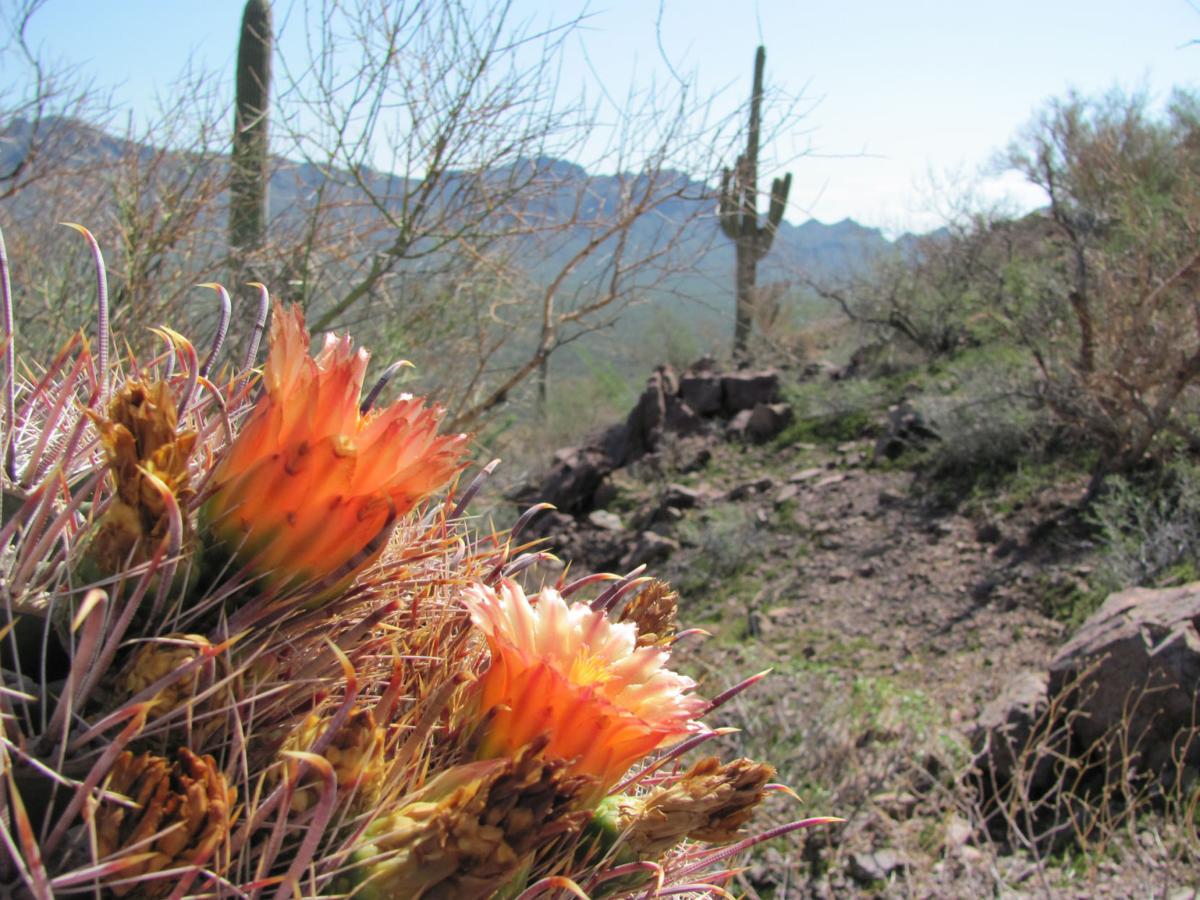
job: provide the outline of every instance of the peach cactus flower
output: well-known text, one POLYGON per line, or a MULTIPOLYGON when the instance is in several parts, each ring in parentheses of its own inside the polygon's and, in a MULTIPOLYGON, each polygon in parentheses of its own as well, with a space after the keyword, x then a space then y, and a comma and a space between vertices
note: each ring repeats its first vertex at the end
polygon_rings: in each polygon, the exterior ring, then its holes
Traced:
POLYGON ((272 318, 269 355, 263 374, 264 392, 214 474, 215 491, 205 506, 206 519, 218 538, 265 576, 267 585, 278 586, 327 576, 348 577, 380 553, 394 522, 447 482, 460 467, 467 435, 438 435, 439 409, 426 407, 423 399, 404 394, 388 408, 361 413, 359 398, 370 355, 363 349, 355 350, 350 336, 328 335, 316 358, 309 355, 310 339, 298 306, 286 310, 276 303, 272 318))
POLYGON ((611 788, 632 765, 654 750, 701 729, 695 718, 707 708, 707 701, 689 692, 696 686, 691 679, 664 668, 670 653, 659 646, 638 646, 635 624, 610 621, 606 613, 580 603, 567 604, 559 592, 546 587, 530 599, 516 583, 504 580, 497 591, 480 583, 467 588, 462 596, 475 624, 483 631, 491 651, 490 665, 477 684, 478 715, 483 723, 479 749, 480 757, 512 755, 525 745, 544 735, 548 742, 543 755, 571 761, 571 771, 598 777, 600 794, 611 788))

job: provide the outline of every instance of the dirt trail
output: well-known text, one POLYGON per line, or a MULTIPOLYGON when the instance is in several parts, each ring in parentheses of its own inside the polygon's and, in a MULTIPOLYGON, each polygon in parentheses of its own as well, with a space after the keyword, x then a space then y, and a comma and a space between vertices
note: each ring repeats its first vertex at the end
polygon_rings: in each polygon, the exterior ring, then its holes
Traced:
MULTIPOLYGON (((829 446, 796 445, 783 448, 717 445, 708 466, 687 476, 640 469, 618 476, 618 501, 630 518, 644 518, 676 478, 705 499, 662 530, 682 544, 657 570, 679 587, 683 602, 681 619, 714 632, 711 639, 681 647, 677 659, 713 691, 770 665, 773 673, 724 712, 724 721, 744 730, 723 750, 771 760, 804 800, 800 814, 830 813, 847 817, 847 825, 765 850, 738 883, 747 896, 959 896, 991 892, 997 870, 1010 885, 1030 877, 1017 860, 996 860, 976 848, 967 833, 956 779, 969 760, 966 734, 979 711, 1020 668, 1043 668, 1068 629, 1039 608, 1046 585, 1061 584, 1087 563, 1087 542, 1029 540, 1037 525, 1065 506, 1063 496, 1045 497, 994 521, 931 507, 910 471, 872 466, 870 441, 829 446)), ((780 803, 768 814, 780 822, 798 814, 795 807, 780 803)))

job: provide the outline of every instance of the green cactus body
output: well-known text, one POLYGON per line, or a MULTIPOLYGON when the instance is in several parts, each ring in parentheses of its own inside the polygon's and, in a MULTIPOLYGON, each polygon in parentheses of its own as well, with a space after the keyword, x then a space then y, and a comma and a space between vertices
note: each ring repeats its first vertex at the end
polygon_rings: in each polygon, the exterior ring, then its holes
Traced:
POLYGON ((761 112, 766 48, 759 46, 756 54, 746 151, 738 157, 734 168, 723 168, 718 209, 720 225, 724 234, 734 241, 736 256, 735 282, 736 291, 734 353, 736 357, 745 358, 751 328, 757 265, 769 251, 785 210, 791 182, 791 173, 773 180, 766 223, 759 224, 757 205, 757 175, 761 128, 761 112))

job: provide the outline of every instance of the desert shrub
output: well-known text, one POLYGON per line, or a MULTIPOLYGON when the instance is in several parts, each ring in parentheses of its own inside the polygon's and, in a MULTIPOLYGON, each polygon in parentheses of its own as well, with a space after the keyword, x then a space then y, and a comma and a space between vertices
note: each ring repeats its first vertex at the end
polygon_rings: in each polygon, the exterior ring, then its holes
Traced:
POLYGON ((879 257, 862 273, 844 278, 841 283, 811 284, 816 293, 835 305, 870 338, 888 345, 897 344, 927 361, 949 358, 986 339, 993 330, 989 313, 1004 289, 1005 269, 1011 259, 1012 246, 1003 228, 993 228, 989 215, 967 216, 945 228, 897 246, 895 252, 879 257))
POLYGON ((1181 433, 1195 445, 1198 437, 1177 411, 1200 381, 1200 335, 1196 328, 1194 303, 1200 270, 1200 102, 1192 94, 1177 94, 1161 116, 1152 112, 1145 96, 1115 92, 1094 100, 1073 95, 1050 104, 1009 151, 1009 164, 1047 194, 1046 235, 1023 258, 1024 266, 1010 273, 1004 308, 1013 332, 1031 352, 1041 374, 1043 395, 1055 416, 1098 453, 1092 487, 1093 494, 1108 473, 1132 471, 1149 455, 1161 455, 1181 433))
POLYGON ((928 464, 933 474, 946 477, 984 473, 996 475, 1010 471, 1039 454, 1044 444, 1048 422, 1043 410, 1032 407, 1026 399, 1010 393, 998 393, 989 396, 926 398, 920 405, 929 423, 940 439, 929 451, 928 464))
POLYGON ((1152 586, 1200 579, 1200 466, 1189 460, 1177 459, 1160 471, 1140 477, 1114 477, 1108 480, 1104 492, 1093 505, 1092 516, 1103 534, 1104 558, 1096 580, 1106 590, 1116 590, 1132 586, 1152 586))
POLYGON ((949 366, 934 388, 951 386, 951 391, 933 390, 916 399, 915 406, 940 438, 929 446, 924 463, 928 472, 935 478, 995 478, 1043 458, 1053 431, 1053 421, 1046 408, 1034 395, 1026 362, 1001 346, 987 352, 973 351, 949 366))

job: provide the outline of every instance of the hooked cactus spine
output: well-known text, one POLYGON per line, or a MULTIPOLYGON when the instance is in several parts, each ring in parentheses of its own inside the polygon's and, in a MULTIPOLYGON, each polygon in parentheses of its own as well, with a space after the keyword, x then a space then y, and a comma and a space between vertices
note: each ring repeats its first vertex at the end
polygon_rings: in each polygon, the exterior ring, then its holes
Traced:
POLYGON ((735 357, 745 358, 751 329, 757 265, 768 253, 784 214, 791 182, 791 172, 773 180, 766 223, 759 224, 757 206, 757 173, 760 142, 765 48, 759 45, 756 52, 746 151, 738 157, 733 169, 723 167, 718 210, 722 232, 735 243, 736 261, 736 293, 734 351, 735 357))
POLYGON ((261 247, 265 238, 267 209, 268 110, 273 39, 270 0, 248 0, 244 8, 237 56, 235 120, 233 139, 229 234, 236 270, 241 270, 248 254, 261 247))

